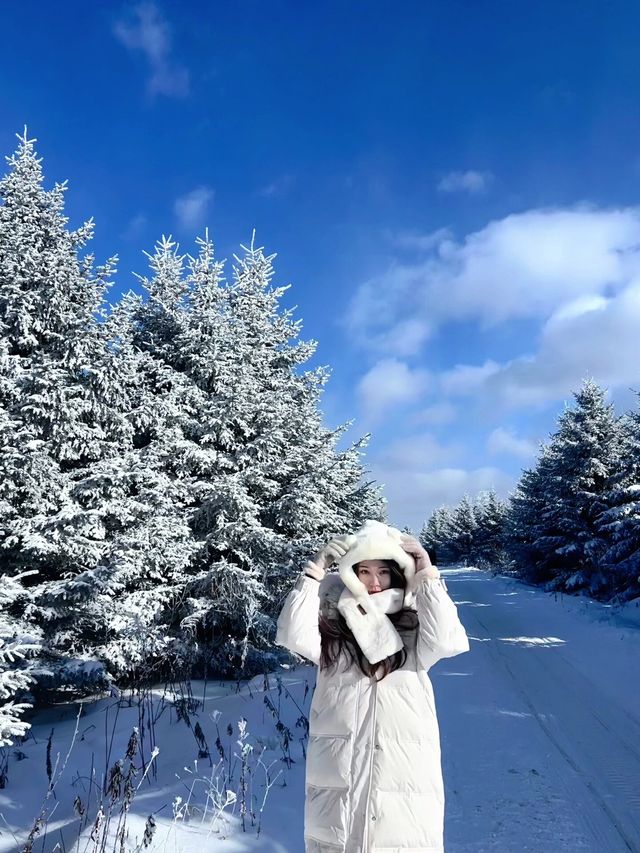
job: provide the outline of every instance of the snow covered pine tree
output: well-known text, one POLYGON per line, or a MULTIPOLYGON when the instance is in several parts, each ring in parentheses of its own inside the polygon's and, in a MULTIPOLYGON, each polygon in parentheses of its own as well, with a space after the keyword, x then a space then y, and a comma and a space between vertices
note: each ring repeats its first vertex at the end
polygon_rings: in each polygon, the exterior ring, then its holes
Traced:
POLYGON ((597 521, 598 530, 608 543, 603 558, 607 576, 607 584, 611 595, 619 596, 622 601, 627 601, 640 595, 640 408, 626 414, 620 419, 621 441, 620 453, 612 474, 609 488, 605 496, 606 508, 597 521))
MULTIPOLYGON (((272 288, 273 260, 252 244, 235 262, 232 283, 223 285, 221 264, 215 261, 210 239, 199 240, 199 256, 189 261, 187 309, 180 314, 181 332, 163 338, 149 301, 140 305, 135 317, 137 345, 192 384, 189 412, 174 465, 190 496, 189 523, 199 547, 182 584, 180 626, 197 638, 201 664, 208 661, 216 673, 230 674, 262 668, 273 634, 275 616, 296 564, 331 531, 347 529, 366 515, 382 510, 379 492, 362 481, 361 441, 339 454, 334 448, 343 428, 331 432, 322 426, 318 403, 319 392, 327 377, 325 370, 297 372, 315 351, 315 342, 298 341, 301 323, 291 321, 291 311, 279 312, 279 301, 287 288, 272 288), (152 323, 156 334, 147 333, 152 323)), ((178 254, 173 243, 164 241, 157 246, 152 265, 164 267, 178 254)), ((155 299, 155 314, 170 311, 171 298, 155 299)), ((159 287, 157 272, 152 282, 144 282, 147 289, 159 287)), ((181 299, 176 270, 175 299, 181 299)))
POLYGON ((116 454, 128 426, 113 404, 118 395, 117 372, 97 317, 102 312, 103 296, 114 268, 114 258, 94 270, 91 254, 80 260, 77 254, 92 236, 92 221, 70 232, 63 212, 65 184, 57 184, 51 191, 44 190, 41 163, 25 130, 15 154, 8 158, 10 170, 0 183, 0 412, 0 549, 3 574, 38 588, 22 599, 26 609, 16 617, 29 619, 47 630, 46 647, 55 656, 58 645, 70 653, 63 628, 74 598, 87 595, 87 586, 77 577, 99 563, 106 544, 103 509, 87 503, 96 464, 116 454), (38 575, 22 575, 24 569, 38 568, 38 575))
POLYGON ((605 403, 603 390, 594 382, 587 380, 575 395, 575 405, 565 410, 558 420, 558 428, 547 445, 543 446, 535 469, 525 472, 513 497, 508 519, 509 543, 519 571, 530 580, 549 583, 551 588, 569 590, 586 589, 589 593, 606 597, 608 585, 604 556, 607 546, 602 524, 612 486, 612 478, 619 463, 621 440, 620 426, 611 406, 605 403))

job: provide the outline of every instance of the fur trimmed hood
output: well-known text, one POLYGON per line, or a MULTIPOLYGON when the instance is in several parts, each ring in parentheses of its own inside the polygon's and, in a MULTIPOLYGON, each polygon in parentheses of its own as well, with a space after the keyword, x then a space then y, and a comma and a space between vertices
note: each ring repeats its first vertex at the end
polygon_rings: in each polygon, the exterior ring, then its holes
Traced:
POLYGON ((352 569, 354 565, 363 560, 393 560, 399 565, 405 576, 406 586, 404 604, 407 608, 413 603, 412 584, 415 573, 415 562, 413 557, 400 546, 401 531, 376 520, 367 520, 361 528, 347 539, 350 545, 349 550, 338 563, 338 573, 345 586, 368 613, 372 608, 368 591, 352 569))

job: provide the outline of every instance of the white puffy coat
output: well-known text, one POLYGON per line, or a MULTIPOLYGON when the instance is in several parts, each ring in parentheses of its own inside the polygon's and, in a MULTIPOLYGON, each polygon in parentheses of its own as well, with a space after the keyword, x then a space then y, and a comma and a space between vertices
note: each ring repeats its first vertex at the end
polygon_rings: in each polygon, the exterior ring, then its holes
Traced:
MULTIPOLYGON (((441 658, 451 657, 469 650, 468 639, 443 578, 429 579, 423 571, 417 575, 416 605, 419 629, 400 634, 408 651, 405 665, 378 682, 364 675, 356 665, 318 672, 310 713, 310 726, 306 768, 305 853, 443 853, 444 796, 438 725, 432 685, 426 671, 441 658)), ((344 587, 334 573, 319 582, 302 574, 287 598, 278 620, 277 643, 318 664, 320 655, 319 608, 325 609, 337 585, 344 587)))

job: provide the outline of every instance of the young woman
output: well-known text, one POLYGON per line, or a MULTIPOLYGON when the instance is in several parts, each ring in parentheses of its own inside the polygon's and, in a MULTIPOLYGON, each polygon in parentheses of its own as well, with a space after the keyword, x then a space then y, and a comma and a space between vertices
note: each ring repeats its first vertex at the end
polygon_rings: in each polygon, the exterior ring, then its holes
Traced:
POLYGON ((427 670, 437 661, 469 650, 469 643, 443 579, 417 540, 379 522, 369 521, 355 534, 334 539, 308 563, 280 612, 276 642, 319 665, 311 708, 306 770, 305 853, 443 853, 444 792, 441 767, 439 733, 433 691, 427 670), (339 562, 337 574, 324 572, 335 561, 339 562))

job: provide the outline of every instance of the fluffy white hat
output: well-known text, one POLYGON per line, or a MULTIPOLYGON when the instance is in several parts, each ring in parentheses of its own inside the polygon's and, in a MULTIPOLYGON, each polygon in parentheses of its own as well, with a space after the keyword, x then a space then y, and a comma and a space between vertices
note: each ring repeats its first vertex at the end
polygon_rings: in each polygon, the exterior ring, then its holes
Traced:
POLYGON ((410 591, 411 583, 415 574, 415 559, 400 546, 401 531, 376 520, 367 520, 359 531, 349 537, 350 548, 338 564, 338 572, 344 584, 353 594, 365 610, 369 611, 369 595, 365 586, 352 569, 355 564, 363 560, 379 560, 390 559, 397 562, 406 578, 405 606, 410 606, 413 597, 410 591))

